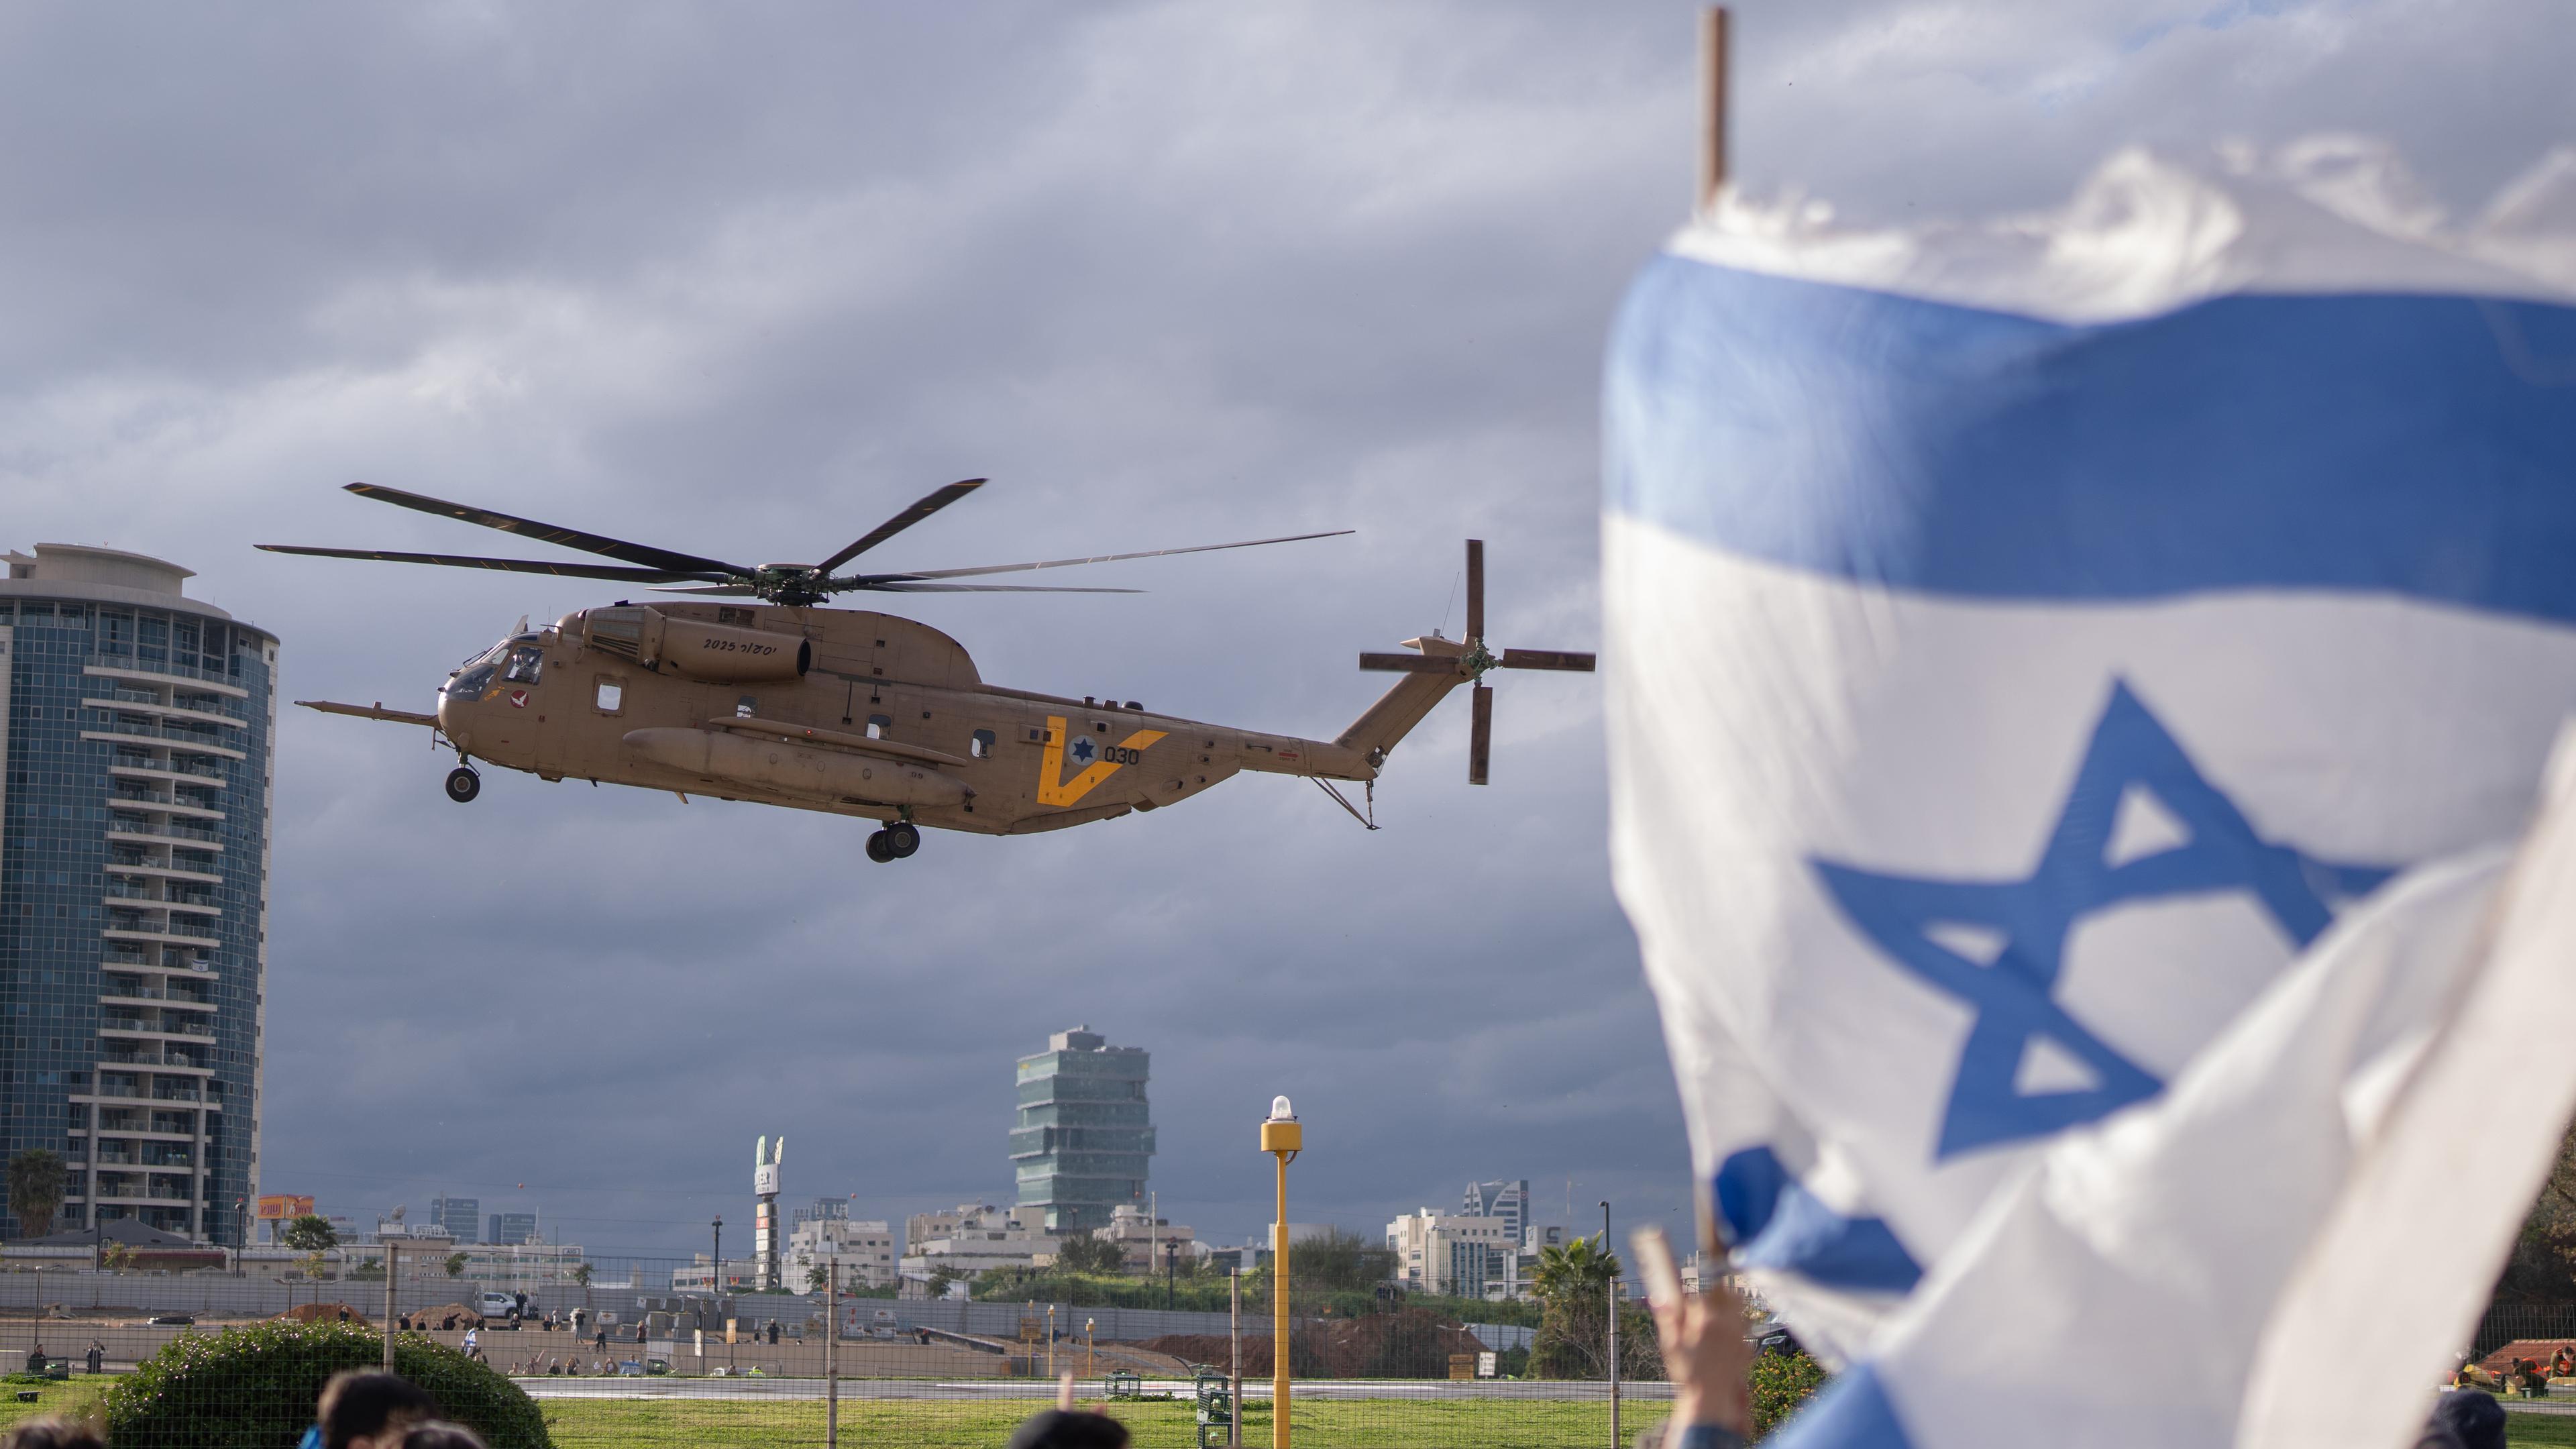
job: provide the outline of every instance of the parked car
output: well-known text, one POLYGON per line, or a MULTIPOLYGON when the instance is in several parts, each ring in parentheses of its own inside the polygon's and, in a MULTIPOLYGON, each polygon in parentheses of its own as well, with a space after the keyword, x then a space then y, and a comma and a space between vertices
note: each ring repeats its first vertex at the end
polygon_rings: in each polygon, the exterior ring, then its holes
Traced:
POLYGON ((192 1326, 195 1321, 192 1315, 181 1313, 156 1315, 146 1320, 150 1326, 192 1326))
POLYGON ((506 1318, 519 1307, 516 1297, 509 1293, 486 1291, 479 1294, 476 1306, 477 1311, 488 1319, 495 1318, 506 1318))

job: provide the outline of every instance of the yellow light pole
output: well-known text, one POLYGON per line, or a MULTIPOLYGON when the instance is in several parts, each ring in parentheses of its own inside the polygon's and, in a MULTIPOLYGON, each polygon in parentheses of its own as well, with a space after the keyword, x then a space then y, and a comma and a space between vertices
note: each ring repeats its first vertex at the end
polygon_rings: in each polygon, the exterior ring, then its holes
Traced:
POLYGON ((1051 1303, 1046 1311, 1047 1358, 1047 1373, 1050 1380, 1056 1376, 1056 1338, 1054 1326, 1056 1311, 1056 1306, 1051 1303))
POLYGON ((1275 1096, 1269 1118, 1261 1124, 1260 1149, 1275 1156, 1277 1167, 1277 1214, 1274 1224, 1272 1291, 1274 1315, 1273 1449, 1290 1449, 1290 1373, 1289 1234, 1286 1191, 1286 1168, 1302 1148, 1302 1129, 1286 1096, 1275 1096))
POLYGON ((1096 1348, 1095 1331, 1096 1319, 1086 1318, 1085 1328, 1086 1344, 1086 1377, 1096 1377, 1096 1348))

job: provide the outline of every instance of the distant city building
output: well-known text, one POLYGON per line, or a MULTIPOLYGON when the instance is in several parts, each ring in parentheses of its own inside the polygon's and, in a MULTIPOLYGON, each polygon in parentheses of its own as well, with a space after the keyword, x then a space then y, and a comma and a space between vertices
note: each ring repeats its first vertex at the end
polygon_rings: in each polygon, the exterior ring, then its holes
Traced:
POLYGON ((1187 1265, 1209 1255, 1209 1250, 1195 1241, 1195 1231, 1187 1225, 1174 1225, 1167 1219, 1149 1218, 1145 1210, 1132 1204, 1121 1204, 1113 1210, 1110 1225, 1092 1231, 1093 1237, 1114 1243, 1122 1250, 1123 1267, 1130 1272, 1163 1272, 1166 1255, 1177 1254, 1175 1261, 1187 1265))
POLYGON ((695 1255, 693 1264, 673 1268, 670 1286, 675 1293, 749 1292, 756 1290, 761 1265, 757 1259, 730 1259, 723 1262, 720 1274, 708 1255, 695 1255))
POLYGON ((84 1229, 124 1219, 202 1242, 239 1245, 247 1239, 244 1205, 256 1198, 277 639, 181 592, 190 571, 153 558, 96 547, 38 543, 32 556, 9 551, 0 593, 0 964, 0 1159, 38 1146, 61 1154, 68 1170, 53 1229, 84 1229))
POLYGON ((1496 1280, 1513 1276, 1505 1261, 1521 1248, 1500 1216, 1439 1215, 1426 1206, 1415 1214, 1397 1218, 1387 1226, 1386 1246, 1396 1255, 1396 1280, 1411 1291, 1482 1299, 1496 1280))
POLYGON ((766 1136, 760 1138, 756 1146, 754 1185, 755 1198, 754 1235, 754 1257, 759 1264, 758 1287, 764 1291, 782 1287, 780 1259, 784 1239, 777 1220, 777 1201, 780 1190, 780 1167, 783 1157, 783 1137, 781 1133, 774 1147, 766 1136))
POLYGON ((1532 1295, 1541 1252, 1546 1247, 1562 1247, 1567 1240, 1567 1229, 1555 1225, 1541 1226, 1533 1225, 1523 1228, 1518 1250, 1507 1254, 1501 1261, 1501 1275, 1489 1280, 1485 1297, 1498 1300, 1527 1298, 1532 1295))
POLYGON ((1525 1179, 1470 1183, 1464 1194, 1461 1209, 1462 1215, 1499 1217, 1505 1221, 1510 1239, 1518 1244, 1527 1225, 1531 1183, 1525 1179))
POLYGON ((885 1221, 853 1221, 846 1216, 845 1204, 843 1214, 829 1217, 806 1216, 802 1208, 788 1238, 782 1261, 783 1284, 790 1292, 808 1292, 811 1272, 837 1257, 844 1287, 886 1287, 897 1282, 898 1266, 891 1229, 885 1221))
POLYGON ((849 1219, 849 1203, 844 1198, 819 1197, 810 1204, 791 1209, 789 1219, 790 1232, 808 1222, 820 1220, 849 1219))
POLYGON ((506 1246, 528 1244, 536 1238, 538 1229, 537 1215, 533 1213, 515 1212, 501 1212, 488 1215, 485 1241, 490 1244, 506 1246))
POLYGON ((963 1204, 956 1210, 914 1215, 907 1220, 906 1241, 899 1268, 907 1279, 920 1279, 943 1267, 956 1277, 967 1277, 997 1267, 1033 1267, 1040 1256, 1051 1260, 1060 1249, 1060 1239, 1032 1221, 1010 1214, 993 1204, 963 1204))
POLYGON ((1087 1027, 1052 1035, 1048 1050, 1018 1061, 1018 1118, 1010 1139, 1019 1208, 1033 1223, 1055 1234, 1080 1232, 1108 1226, 1116 1206, 1144 1201, 1155 1138, 1147 1093, 1149 1054, 1138 1048, 1110 1047, 1087 1027))
POLYGON ((443 1197, 433 1199, 429 1216, 430 1222, 444 1228, 450 1237, 460 1243, 472 1243, 481 1241, 482 1219, 479 1199, 443 1197))

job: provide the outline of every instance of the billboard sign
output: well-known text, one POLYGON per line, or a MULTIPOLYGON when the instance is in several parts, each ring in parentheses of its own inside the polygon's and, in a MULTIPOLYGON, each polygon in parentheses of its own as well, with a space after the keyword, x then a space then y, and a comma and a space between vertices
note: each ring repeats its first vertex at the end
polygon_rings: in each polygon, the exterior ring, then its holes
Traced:
POLYGON ((254 1219, 268 1221, 282 1221, 313 1214, 315 1210, 315 1198, 311 1196, 279 1195, 263 1195, 256 1200, 254 1219))

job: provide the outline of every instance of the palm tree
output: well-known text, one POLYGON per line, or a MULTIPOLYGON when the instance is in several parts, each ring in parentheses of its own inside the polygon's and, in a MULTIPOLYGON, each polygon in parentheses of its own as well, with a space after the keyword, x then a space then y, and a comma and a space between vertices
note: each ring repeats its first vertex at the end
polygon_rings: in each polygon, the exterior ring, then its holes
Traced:
POLYGON ((1621 1272, 1618 1257, 1598 1246, 1594 1238, 1578 1238, 1567 1244, 1542 1246, 1532 1283, 1534 1292, 1545 1303, 1560 1301, 1571 1295, 1606 1295, 1608 1283, 1621 1272))
POLYGON ((49 1233, 64 1193, 66 1172, 62 1157, 48 1148, 28 1148, 12 1156, 7 1167, 7 1193, 25 1237, 42 1237, 49 1233))

